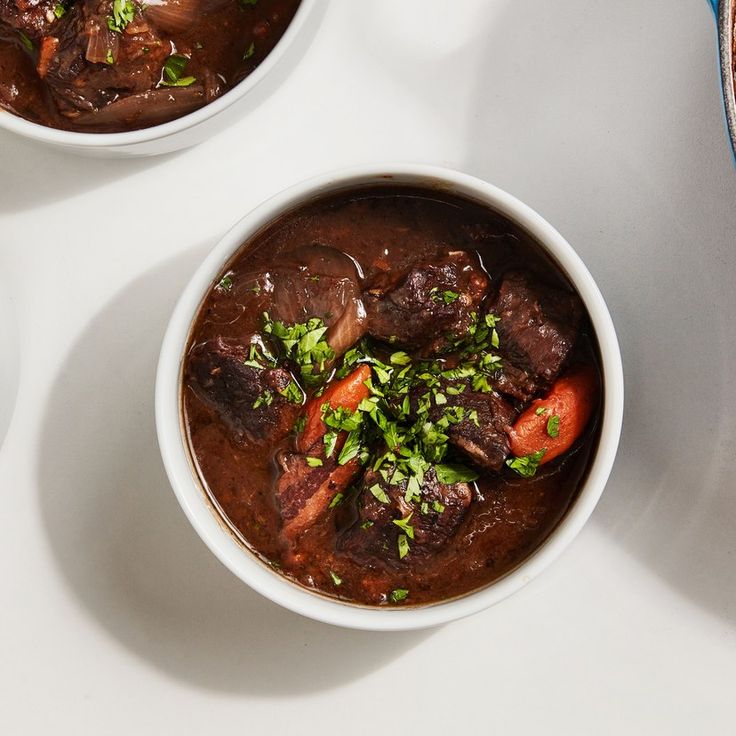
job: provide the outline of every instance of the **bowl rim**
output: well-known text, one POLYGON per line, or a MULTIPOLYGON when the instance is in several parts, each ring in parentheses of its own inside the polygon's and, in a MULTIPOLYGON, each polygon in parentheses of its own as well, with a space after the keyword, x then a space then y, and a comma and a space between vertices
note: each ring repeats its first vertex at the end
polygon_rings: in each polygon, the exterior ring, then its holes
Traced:
POLYGON ((158 440, 166 472, 179 503, 200 537, 221 562, 250 587, 283 607, 316 620, 348 628, 381 631, 414 630, 438 625, 476 613, 506 598, 537 576, 572 542, 591 515, 603 491, 615 459, 623 418, 623 369, 614 325, 599 289, 579 256, 561 235, 537 213, 510 194, 476 177, 446 168, 420 164, 392 163, 353 167, 316 176, 291 186, 266 200, 242 218, 219 240, 185 287, 175 307, 162 343, 155 385, 155 410, 158 440), (605 397, 599 442, 586 479, 567 513, 546 539, 526 560, 499 580, 459 598, 418 607, 385 608, 367 607, 341 602, 304 589, 272 570, 241 546, 212 507, 191 466, 181 423, 179 393, 181 368, 190 328, 202 301, 220 271, 244 242, 281 214, 317 196, 347 188, 389 181, 395 183, 428 184, 479 200, 527 230, 566 273, 586 305, 598 339, 605 397))
POLYGON ((8 110, 0 108, 0 129, 5 129, 29 139, 61 146, 95 149, 132 146, 161 140, 190 129, 219 114, 244 97, 262 81, 278 63, 300 33, 319 0, 302 0, 292 20, 272 50, 250 75, 218 98, 191 112, 168 122, 137 130, 111 133, 95 133, 61 130, 30 121, 8 110))

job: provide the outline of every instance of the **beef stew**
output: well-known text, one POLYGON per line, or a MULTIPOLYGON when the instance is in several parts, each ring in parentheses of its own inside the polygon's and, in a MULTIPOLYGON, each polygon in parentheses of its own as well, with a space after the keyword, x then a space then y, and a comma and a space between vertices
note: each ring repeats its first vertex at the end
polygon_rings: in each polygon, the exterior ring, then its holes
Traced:
POLYGON ((181 400, 191 459, 213 504, 248 549, 289 579, 309 589, 348 602, 390 606, 434 603, 471 592, 508 573, 537 549, 564 516, 581 484, 597 440, 602 387, 595 337, 583 305, 565 277, 532 238, 505 218, 470 200, 428 189, 386 185, 329 195, 289 212, 242 246, 206 297, 194 322, 183 366, 181 400))

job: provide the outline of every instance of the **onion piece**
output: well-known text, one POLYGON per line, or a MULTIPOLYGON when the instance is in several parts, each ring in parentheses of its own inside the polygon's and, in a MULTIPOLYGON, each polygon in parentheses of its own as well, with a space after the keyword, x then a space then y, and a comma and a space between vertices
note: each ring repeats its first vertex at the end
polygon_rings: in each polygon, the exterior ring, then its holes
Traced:
POLYGON ((316 244, 296 248, 274 266, 272 313, 275 318, 288 323, 303 322, 312 317, 320 317, 329 328, 325 338, 338 357, 361 338, 366 330, 366 314, 363 304, 358 272, 354 261, 344 253, 332 247, 316 244))
POLYGON ((85 54, 85 58, 92 63, 110 63, 110 60, 117 58, 119 47, 119 40, 118 35, 103 26, 98 17, 93 17, 88 20, 85 26, 85 32, 88 38, 85 54))
POLYGON ((122 98, 96 111, 80 115, 75 122, 81 126, 115 126, 135 129, 159 124, 187 114, 204 105, 206 100, 201 84, 188 87, 152 90, 122 98))
POLYGON ((178 33, 188 30, 193 24, 200 13, 201 5, 201 0, 148 0, 144 13, 158 28, 169 33, 178 33))

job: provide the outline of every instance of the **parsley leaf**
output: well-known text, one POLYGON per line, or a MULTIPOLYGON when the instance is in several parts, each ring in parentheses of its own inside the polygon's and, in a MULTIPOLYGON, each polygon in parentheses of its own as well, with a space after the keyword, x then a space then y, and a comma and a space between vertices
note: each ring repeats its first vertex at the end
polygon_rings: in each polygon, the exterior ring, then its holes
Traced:
POLYGON ((368 489, 376 499, 380 502, 387 505, 390 501, 388 496, 383 488, 379 484, 375 484, 368 489))
POLYGON ((233 283, 232 275, 229 273, 222 277, 222 278, 216 287, 224 291, 229 291, 233 288, 233 283))
POLYGON ((398 547, 399 558, 402 559, 409 553, 410 547, 407 535, 403 534, 400 534, 397 541, 398 547))
POLYGON ((559 433, 560 416, 554 415, 549 417, 547 424, 546 430, 549 437, 554 438, 558 437, 559 433))
POLYGON ((196 81, 196 78, 191 76, 183 77, 182 75, 189 60, 188 57, 182 54, 173 54, 167 58, 163 66, 162 77, 159 83, 161 86, 184 87, 189 86, 196 81))
POLYGON ((546 447, 537 452, 524 456, 511 459, 511 458, 506 461, 507 466, 516 471, 521 477, 530 478, 535 475, 540 462, 546 453, 546 447))
POLYGON ((397 520, 393 520, 392 523, 401 529, 407 535, 409 539, 414 539, 414 528, 409 522, 413 515, 412 511, 406 518, 397 520))
POLYGON ((329 573, 335 586, 339 586, 342 584, 342 580, 334 571, 330 570, 329 573))
POLYGON ((107 16, 107 24, 110 31, 122 33, 128 25, 134 19, 135 13, 135 4, 130 0, 113 0, 112 7, 113 16, 107 16))
POLYGON ((394 603, 400 602, 404 600, 408 597, 409 591, 408 589, 394 589, 389 595, 389 600, 394 603))
POLYGON ((475 480, 479 477, 478 473, 462 465, 456 464, 436 464, 435 471, 439 482, 445 485, 450 485, 461 482, 470 482, 475 480))

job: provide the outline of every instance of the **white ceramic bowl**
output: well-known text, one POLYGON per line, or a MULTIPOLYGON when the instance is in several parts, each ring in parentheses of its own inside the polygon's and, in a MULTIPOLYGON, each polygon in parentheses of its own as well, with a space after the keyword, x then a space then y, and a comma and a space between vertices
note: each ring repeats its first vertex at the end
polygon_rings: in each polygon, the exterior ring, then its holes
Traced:
POLYGON ((217 133, 260 101, 261 97, 252 94, 256 87, 268 94, 272 82, 274 87, 280 81, 273 72, 285 56, 293 50, 293 61, 306 48, 320 16, 327 0, 303 0, 287 29, 271 52, 255 70, 240 83, 214 101, 195 111, 166 123, 135 131, 116 133, 85 133, 59 130, 28 121, 0 108, 0 127, 30 139, 84 155, 103 157, 121 157, 158 155, 193 146, 217 133))
POLYGON ((408 630, 438 625, 483 610, 519 589, 551 563, 579 532, 591 514, 603 490, 614 461, 621 428, 623 408, 623 381, 622 366, 615 330, 603 298, 588 270, 565 239, 539 215, 509 194, 485 182, 462 173, 421 165, 385 165, 359 168, 323 175, 292 187, 266 201, 237 223, 218 243, 188 284, 174 311, 163 342, 156 381, 156 420, 160 449, 171 484, 189 520, 213 553, 239 578, 272 601, 301 614, 331 624, 370 630, 408 630), (512 572, 484 588, 451 601, 421 607, 373 608, 340 602, 306 590, 285 579, 242 546, 212 506, 190 463, 180 412, 180 382, 185 348, 193 321, 202 302, 226 263, 245 241, 284 212, 318 195, 367 184, 386 182, 388 177, 392 182, 428 186, 463 195, 487 205, 528 231, 547 251, 575 285, 591 317, 599 343, 604 383, 604 403, 600 440, 587 477, 572 507, 541 547, 512 572))
POLYGON ((9 293, 3 283, 3 278, 0 277, 0 346, 3 346, 0 350, 0 448, 1 448, 13 414, 18 386, 19 372, 19 359, 18 332, 15 318, 15 314, 9 293))

